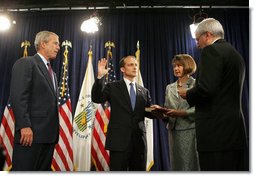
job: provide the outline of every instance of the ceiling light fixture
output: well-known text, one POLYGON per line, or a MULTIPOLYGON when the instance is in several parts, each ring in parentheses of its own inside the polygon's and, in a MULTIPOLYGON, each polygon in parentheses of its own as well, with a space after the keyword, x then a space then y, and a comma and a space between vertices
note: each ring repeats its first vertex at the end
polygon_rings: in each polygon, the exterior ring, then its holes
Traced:
POLYGON ((203 20, 207 18, 208 18, 208 14, 202 11, 202 9, 200 9, 200 12, 195 14, 194 13, 193 20, 194 20, 192 24, 190 25, 190 29, 192 37, 193 38, 195 38, 195 32, 199 23, 203 20))
POLYGON ((7 16, 3 15, 0 15, 0 31, 5 31, 9 29, 11 25, 11 21, 10 20, 7 16))
POLYGON ((90 18, 90 19, 84 21, 81 25, 81 31, 88 33, 94 33, 98 31, 99 31, 99 26, 102 24, 100 19, 96 14, 95 12, 90 18))

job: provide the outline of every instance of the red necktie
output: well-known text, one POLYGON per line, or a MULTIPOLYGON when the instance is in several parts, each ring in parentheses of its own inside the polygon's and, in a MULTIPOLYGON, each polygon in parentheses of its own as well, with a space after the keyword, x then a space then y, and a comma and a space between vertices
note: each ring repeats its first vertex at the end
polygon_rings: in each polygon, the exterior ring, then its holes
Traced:
POLYGON ((50 63, 47 63, 48 67, 48 71, 51 79, 53 83, 53 71, 50 63))
POLYGON ((50 63, 47 63, 48 67, 48 71, 53 84, 54 90, 56 90, 55 85, 53 78, 53 71, 50 63))

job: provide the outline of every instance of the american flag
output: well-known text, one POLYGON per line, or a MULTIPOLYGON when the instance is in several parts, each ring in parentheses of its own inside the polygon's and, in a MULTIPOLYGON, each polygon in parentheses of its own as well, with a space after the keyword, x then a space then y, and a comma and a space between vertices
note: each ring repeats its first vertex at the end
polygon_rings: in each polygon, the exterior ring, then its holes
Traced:
MULTIPOLYGON (((93 133, 92 144, 92 156, 93 162, 96 168, 96 170, 101 171, 109 171, 109 166, 110 158, 109 153, 110 152, 105 149, 105 142, 107 130, 107 126, 110 118, 110 106, 108 102, 104 103, 106 104, 100 104, 97 109, 95 117, 93 133)), ((106 83, 115 81, 116 79, 114 68, 112 60, 112 55, 111 51, 109 52, 108 53, 108 68, 110 68, 110 69, 106 78, 106 83)))
MULTIPOLYGON (((5 108, 4 113, 2 119, 0 130, 0 147, 1 145, 4 149, 5 155, 5 164, 3 170, 11 170, 12 166, 12 157, 14 142, 13 144, 14 138, 14 127, 15 119, 13 111, 11 107, 11 104, 8 102, 5 108)), ((25 40, 21 43, 21 47, 24 47, 23 57, 24 57, 28 56, 28 52, 27 49, 30 45, 30 42, 25 40)))
POLYGON ((10 104, 8 104, 5 108, 0 129, 0 141, 3 148, 4 148, 6 161, 5 162, 4 170, 10 170, 12 166, 12 155, 13 151, 14 129, 14 121, 15 121, 13 112, 10 104))
POLYGON ((52 169, 55 171, 73 171, 73 155, 72 134, 72 112, 71 103, 68 84, 68 64, 67 55, 65 52, 65 56, 61 72, 61 79, 59 85, 59 119, 60 127, 59 136, 59 140, 58 144, 56 144, 53 157, 52 164, 52 169))

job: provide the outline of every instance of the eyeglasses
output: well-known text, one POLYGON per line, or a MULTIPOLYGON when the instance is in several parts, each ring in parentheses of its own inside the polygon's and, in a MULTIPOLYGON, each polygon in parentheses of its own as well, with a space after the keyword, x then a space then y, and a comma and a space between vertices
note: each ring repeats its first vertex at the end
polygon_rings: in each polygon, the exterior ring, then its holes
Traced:
POLYGON ((196 36, 196 41, 198 42, 202 35, 206 34, 206 32, 201 33, 197 38, 196 36))

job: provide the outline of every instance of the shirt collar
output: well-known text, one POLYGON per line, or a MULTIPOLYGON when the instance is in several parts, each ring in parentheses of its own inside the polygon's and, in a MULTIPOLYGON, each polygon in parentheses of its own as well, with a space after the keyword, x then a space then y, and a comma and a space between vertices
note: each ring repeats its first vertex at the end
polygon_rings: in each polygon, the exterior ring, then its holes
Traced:
POLYGON ((37 53, 40 57, 46 66, 47 67, 49 66, 46 64, 50 62, 48 61, 39 53, 37 53))
POLYGON ((134 83, 133 84, 135 88, 135 81, 132 82, 124 77, 123 78, 128 88, 130 85, 130 83, 134 83))
POLYGON ((214 44, 216 41, 221 39, 222 38, 218 38, 216 39, 210 44, 214 44))

